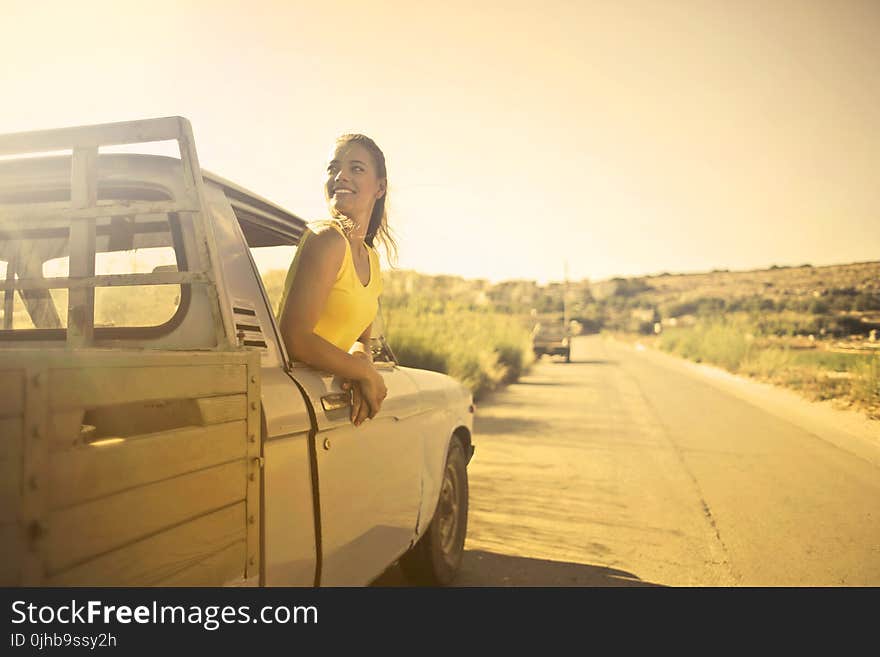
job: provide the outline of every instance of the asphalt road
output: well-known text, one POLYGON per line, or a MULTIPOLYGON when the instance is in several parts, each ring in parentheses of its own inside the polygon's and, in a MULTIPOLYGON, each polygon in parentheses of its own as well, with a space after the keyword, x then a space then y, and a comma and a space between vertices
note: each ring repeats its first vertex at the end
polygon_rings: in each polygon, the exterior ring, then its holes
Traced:
MULTIPOLYGON (((469 468, 470 512, 464 563, 457 586, 628 586, 651 585, 749 586, 880 585, 880 423, 867 421, 857 414, 802 400, 794 393, 726 375, 717 370, 596 336, 576 338, 570 364, 545 358, 526 377, 478 405, 475 423, 476 454, 469 468)), ((405 583, 396 565, 375 583, 388 586, 405 583)))

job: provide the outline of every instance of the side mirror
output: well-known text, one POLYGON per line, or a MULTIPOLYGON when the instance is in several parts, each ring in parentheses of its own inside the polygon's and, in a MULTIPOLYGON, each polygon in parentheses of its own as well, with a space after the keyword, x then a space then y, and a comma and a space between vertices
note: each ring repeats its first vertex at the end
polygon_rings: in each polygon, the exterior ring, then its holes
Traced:
POLYGON ((380 339, 382 346, 383 351, 387 356, 387 360, 394 363, 394 364, 399 365, 398 359, 385 339, 384 335, 381 335, 379 339, 380 339))
POLYGON ((370 348, 374 362, 389 362, 399 366, 398 360, 388 344, 385 335, 384 321, 382 312, 381 301, 380 299, 377 311, 372 327, 372 334, 370 348))

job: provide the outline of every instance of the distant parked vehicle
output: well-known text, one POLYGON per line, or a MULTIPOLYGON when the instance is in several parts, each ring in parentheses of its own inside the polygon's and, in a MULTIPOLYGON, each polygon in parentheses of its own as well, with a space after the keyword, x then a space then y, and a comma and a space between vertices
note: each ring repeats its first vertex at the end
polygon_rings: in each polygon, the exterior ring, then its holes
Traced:
POLYGON ((571 332, 569 326, 562 322, 544 323, 538 322, 532 330, 532 346, 535 357, 539 360, 544 354, 564 356, 565 362, 570 363, 570 350, 571 332))

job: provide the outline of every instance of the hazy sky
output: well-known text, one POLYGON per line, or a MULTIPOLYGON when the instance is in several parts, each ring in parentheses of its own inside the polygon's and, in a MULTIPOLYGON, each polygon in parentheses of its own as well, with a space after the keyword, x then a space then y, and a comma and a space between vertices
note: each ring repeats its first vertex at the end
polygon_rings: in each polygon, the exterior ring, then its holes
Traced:
POLYGON ((355 130, 372 136, 386 152, 389 171, 389 215, 401 245, 400 267, 492 279, 561 280, 566 259, 572 279, 720 268, 742 269, 780 264, 827 264, 880 259, 880 0, 803 0, 459 2, 455 3, 247 1, 52 2, 0 0, 0 133, 179 114, 192 120, 202 165, 309 219, 325 216, 321 175, 335 135, 355 130))

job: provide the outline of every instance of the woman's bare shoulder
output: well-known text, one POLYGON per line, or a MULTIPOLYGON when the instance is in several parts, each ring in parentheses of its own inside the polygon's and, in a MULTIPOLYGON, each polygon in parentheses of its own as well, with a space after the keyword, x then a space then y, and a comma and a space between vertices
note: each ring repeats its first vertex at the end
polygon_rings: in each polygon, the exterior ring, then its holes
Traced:
POLYGON ((328 230, 334 230, 338 233, 339 231, 334 229, 339 227, 338 223, 331 219, 319 219, 307 222, 306 227, 307 229, 316 234, 324 232, 328 230))
POLYGON ((331 223, 322 221, 309 223, 307 229, 311 234, 303 245, 304 249, 322 254, 337 255, 342 256, 345 250, 345 238, 331 223))
POLYGON ((325 248, 332 247, 332 245, 345 246, 345 239, 336 227, 334 227, 333 223, 328 221, 315 221, 308 224, 306 229, 312 234, 308 242, 322 245, 325 248))

